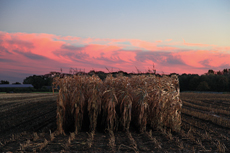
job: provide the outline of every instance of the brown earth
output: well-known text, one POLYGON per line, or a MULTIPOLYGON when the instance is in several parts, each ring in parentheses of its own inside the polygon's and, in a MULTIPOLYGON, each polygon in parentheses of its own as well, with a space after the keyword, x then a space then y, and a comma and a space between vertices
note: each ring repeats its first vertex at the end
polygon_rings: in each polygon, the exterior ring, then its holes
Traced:
MULTIPOLYGON (((81 131, 76 135, 72 133, 64 135, 55 135, 56 125, 56 101, 57 95, 49 94, 34 93, 32 94, 0 94, 0 152, 5 152, 9 151, 14 152, 93 152, 230 152, 230 127, 223 126, 207 119, 203 119, 194 116, 188 112, 182 111, 182 125, 180 133, 171 132, 169 129, 163 129, 158 131, 147 128, 147 131, 143 133, 138 133, 132 125, 129 132, 115 132, 113 136, 108 131, 100 132, 96 131, 95 136, 85 131, 81 131)), ((230 94, 181 93, 181 100, 188 103, 182 107, 188 111, 192 110, 196 112, 200 112, 211 115, 217 115, 220 119, 224 117, 228 119, 230 118, 226 113, 219 110, 223 110, 230 111, 230 94), (212 109, 218 109, 218 114, 213 113, 212 109)))

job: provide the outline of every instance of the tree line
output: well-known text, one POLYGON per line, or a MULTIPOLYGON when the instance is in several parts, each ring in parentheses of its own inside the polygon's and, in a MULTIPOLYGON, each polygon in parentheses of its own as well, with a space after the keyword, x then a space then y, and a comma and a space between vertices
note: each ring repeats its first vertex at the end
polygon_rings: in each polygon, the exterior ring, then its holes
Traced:
POLYGON ((215 75, 217 74, 202 75, 200 76, 196 74, 181 74, 183 75, 179 75, 180 90, 183 91, 206 91, 225 92, 230 92, 230 75, 215 75))
MULTIPOLYGON (((230 69, 223 69, 225 70, 214 72, 216 71, 210 70, 206 73, 202 75, 194 74, 185 74, 185 73, 181 75, 174 73, 170 74, 170 75, 174 74, 178 75, 180 86, 180 90, 183 91, 204 91, 225 92, 230 92, 230 69)), ((116 72, 112 72, 106 73, 102 71, 95 71, 93 70, 87 73, 80 71, 75 70, 74 72, 72 69, 71 73, 51 72, 49 74, 41 75, 35 75, 27 77, 24 79, 23 84, 32 84, 34 88, 33 90, 36 91, 51 91, 52 83, 55 76, 63 77, 67 75, 69 76, 74 75, 91 75, 95 74, 99 76, 102 80, 104 80, 108 74, 112 74, 115 78, 118 74, 122 73, 124 76, 139 75, 156 75, 160 77, 163 75, 157 74, 155 70, 143 73, 139 71, 137 72, 139 73, 129 73, 121 71, 116 72)), ((9 81, 3 80, 1 80, 0 84, 9 84, 9 81)), ((13 84, 20 84, 17 82, 13 84)))
MULTIPOLYGON (((1 88, 0 86, 0 92, 18 93, 31 92, 51 92, 52 90, 52 83, 53 79, 52 77, 48 77, 44 75, 34 75, 32 76, 26 77, 23 82, 23 84, 29 84, 33 85, 33 88, 29 87, 13 87, 1 88)), ((1 80, 0 83, 1 84, 10 84, 9 81, 5 80, 1 80)), ((20 85, 22 83, 16 82, 11 84, 18 84, 20 85)))

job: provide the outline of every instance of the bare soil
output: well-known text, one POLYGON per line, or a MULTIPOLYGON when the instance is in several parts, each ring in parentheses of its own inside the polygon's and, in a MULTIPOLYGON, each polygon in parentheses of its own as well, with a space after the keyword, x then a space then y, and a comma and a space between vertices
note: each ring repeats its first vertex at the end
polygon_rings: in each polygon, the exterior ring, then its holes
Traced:
MULTIPOLYGON (((132 125, 129 132, 118 131, 114 133, 115 141, 112 147, 110 142, 111 136, 108 131, 100 132, 96 131, 94 136, 84 130, 73 136, 72 134, 68 133, 65 135, 55 135, 56 125, 56 101, 57 95, 49 94, 31 93, 29 94, 0 94, 0 152, 5 152, 9 151, 14 152, 92 152, 230 152, 230 128, 215 124, 215 123, 186 114, 186 112, 182 114, 182 125, 180 133, 171 132, 169 129, 163 129, 158 131, 148 128, 146 132, 142 133, 137 132, 135 127, 132 125)), ((230 110, 230 94, 213 94, 191 93, 181 93, 181 100, 195 105, 226 110, 230 110)), ((211 113, 206 110, 198 109, 198 107, 191 107, 185 106, 189 111, 190 109, 205 113, 211 113)), ((228 119, 230 117, 225 115, 228 119)))

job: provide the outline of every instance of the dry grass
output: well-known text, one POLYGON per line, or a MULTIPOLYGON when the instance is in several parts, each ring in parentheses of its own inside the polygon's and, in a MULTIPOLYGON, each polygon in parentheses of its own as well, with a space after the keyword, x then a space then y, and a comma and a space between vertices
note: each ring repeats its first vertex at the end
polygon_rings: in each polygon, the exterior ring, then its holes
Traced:
POLYGON ((115 138, 114 134, 112 130, 108 130, 109 134, 109 141, 108 146, 113 150, 111 151, 115 151, 116 143, 115 142, 115 138))
POLYGON ((76 76, 60 78, 56 78, 54 82, 54 87, 59 87, 59 93, 57 101, 57 130, 59 134, 65 134, 66 131, 74 131, 75 135, 84 126, 88 126, 90 132, 94 132, 98 126, 100 128, 114 131, 119 130, 129 131, 130 123, 133 122, 140 132, 144 132, 147 125, 155 129, 160 129, 167 127, 175 131, 180 131, 181 121, 181 112, 182 102, 179 97, 180 95, 178 78, 176 75, 159 77, 152 75, 146 76, 142 75, 138 76, 127 77, 119 75, 115 78, 109 74, 103 83, 98 76, 85 76, 79 75, 76 76), (85 124, 83 125, 83 119, 85 124))
POLYGON ((33 141, 37 141, 35 140, 39 139, 39 137, 36 131, 35 133, 34 131, 33 136, 33 141))

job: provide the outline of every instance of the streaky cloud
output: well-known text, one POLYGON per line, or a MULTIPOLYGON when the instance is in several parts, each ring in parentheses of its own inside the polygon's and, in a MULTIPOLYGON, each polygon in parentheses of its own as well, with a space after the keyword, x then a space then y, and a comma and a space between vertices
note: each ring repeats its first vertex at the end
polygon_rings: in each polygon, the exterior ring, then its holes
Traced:
POLYGON ((40 61, 45 60, 49 58, 40 55, 34 54, 30 52, 22 52, 18 50, 13 50, 14 52, 22 55, 32 60, 42 60, 40 61))
POLYGON ((230 46, 220 46, 204 44, 197 44, 189 43, 184 41, 180 42, 175 42, 171 39, 161 40, 153 42, 149 42, 135 39, 110 39, 86 38, 67 36, 64 37, 51 34, 40 33, 34 33, 30 34, 26 33, 9 33, 0 31, 0 59, 1 69, 4 71, 9 70, 14 71, 19 70, 23 73, 40 73, 47 73, 47 71, 58 70, 61 68, 80 68, 89 71, 92 69, 104 71, 106 67, 129 72, 135 72, 137 67, 143 72, 148 70, 154 64, 158 72, 171 73, 195 73, 202 74, 208 71, 208 69, 218 69, 227 68, 230 64, 230 46), (192 47, 196 45, 196 49, 192 47))

